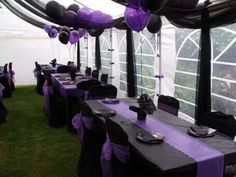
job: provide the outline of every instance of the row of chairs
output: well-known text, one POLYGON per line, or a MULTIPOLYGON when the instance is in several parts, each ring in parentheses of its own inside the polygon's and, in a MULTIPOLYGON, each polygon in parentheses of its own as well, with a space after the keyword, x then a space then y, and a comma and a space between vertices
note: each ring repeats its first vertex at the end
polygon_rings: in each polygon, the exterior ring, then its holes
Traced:
MULTIPOLYGON (((85 75, 96 79, 99 79, 99 70, 96 70, 96 69, 92 71, 93 70, 89 67, 88 66, 85 70, 85 75)), ((100 77, 100 79, 103 83, 107 83, 108 81, 108 74, 106 74, 102 73, 100 77)))
POLYGON ((73 121, 73 125, 77 128, 80 139, 81 145, 81 154, 79 159, 78 168, 78 176, 105 177, 111 176, 114 177, 131 177, 129 176, 140 177, 146 176, 151 177, 155 175, 151 171, 146 168, 144 168, 143 164, 140 164, 140 161, 135 161, 139 158, 136 156, 129 155, 129 147, 128 136, 120 126, 109 118, 105 118, 105 127, 101 124, 100 120, 96 118, 91 109, 84 101, 81 105, 81 110, 80 114, 76 115, 73 121))
POLYGON ((12 94, 15 89, 14 78, 14 74, 15 74, 12 68, 12 62, 8 63, 10 64, 5 64, 3 70, 3 74, 1 78, 0 76, 0 83, 6 88, 3 91, 3 97, 6 98, 12 97, 11 96, 12 94))
POLYGON ((12 62, 8 63, 10 64, 5 64, 3 68, 3 72, 1 73, 0 82, 0 93, 1 91, 0 100, 0 124, 6 122, 6 116, 8 112, 7 108, 5 106, 2 101, 2 98, 7 98, 11 97, 13 92, 15 89, 14 78, 14 74, 15 74, 12 68, 12 62))

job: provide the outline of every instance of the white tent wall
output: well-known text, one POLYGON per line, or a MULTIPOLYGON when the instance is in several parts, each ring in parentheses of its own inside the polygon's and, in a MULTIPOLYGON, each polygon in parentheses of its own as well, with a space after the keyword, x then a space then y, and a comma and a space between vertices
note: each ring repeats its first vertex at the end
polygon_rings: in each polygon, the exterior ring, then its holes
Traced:
POLYGON ((160 57, 161 63, 160 61, 161 67, 160 65, 161 70, 161 74, 165 77, 162 79, 161 80, 161 90, 159 93, 166 95, 174 96, 174 82, 176 67, 177 63, 176 54, 175 33, 175 28, 171 25, 166 25, 165 27, 164 25, 161 31, 161 44, 160 57))

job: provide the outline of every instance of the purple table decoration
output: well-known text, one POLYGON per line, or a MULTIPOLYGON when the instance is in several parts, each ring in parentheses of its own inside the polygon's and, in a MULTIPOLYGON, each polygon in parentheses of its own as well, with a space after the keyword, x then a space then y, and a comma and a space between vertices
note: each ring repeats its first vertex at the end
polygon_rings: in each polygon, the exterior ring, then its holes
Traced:
POLYGON ((107 107, 114 110, 119 114, 133 123, 147 131, 151 131, 158 132, 164 134, 165 138, 164 142, 172 146, 176 149, 195 160, 197 163, 197 168, 196 177, 223 177, 224 165, 224 155, 220 152, 218 150, 214 149, 206 144, 203 143, 196 139, 189 136, 185 133, 180 131, 169 125, 161 121, 155 117, 151 115, 147 115, 146 121, 137 121, 137 115, 133 111, 129 110, 129 105, 121 101, 120 103, 115 105, 109 104, 105 104, 100 101, 98 101, 107 107))
POLYGON ((105 177, 112 177, 112 168, 111 159, 113 154, 114 154, 116 158, 122 162, 122 163, 127 164, 129 159, 129 147, 113 143, 114 142, 111 142, 109 137, 107 134, 107 139, 103 146, 101 154, 100 163, 101 161, 102 176, 105 177))

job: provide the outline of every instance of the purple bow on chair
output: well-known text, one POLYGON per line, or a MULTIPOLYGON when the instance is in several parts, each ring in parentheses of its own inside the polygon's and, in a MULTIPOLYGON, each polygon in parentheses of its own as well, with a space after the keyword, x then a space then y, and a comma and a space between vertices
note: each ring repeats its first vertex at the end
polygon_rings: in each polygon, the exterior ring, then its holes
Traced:
POLYGON ((39 70, 35 68, 33 72, 36 79, 37 79, 40 73, 40 71, 39 70))
POLYGON ((0 100, 2 97, 3 91, 5 88, 0 82, 0 100))
POLYGON ((101 154, 100 163, 101 161, 102 175, 104 177, 112 177, 112 166, 111 162, 112 154, 114 154, 116 158, 122 162, 122 163, 127 164, 129 159, 129 147, 127 146, 116 144, 111 142, 107 134, 107 139, 103 146, 101 154))
POLYGON ((85 131, 85 127, 89 130, 90 130, 94 127, 94 123, 92 118, 84 116, 80 113, 76 114, 72 120, 72 125, 73 125, 76 130, 77 128, 77 134, 81 142, 83 142, 84 135, 85 131))

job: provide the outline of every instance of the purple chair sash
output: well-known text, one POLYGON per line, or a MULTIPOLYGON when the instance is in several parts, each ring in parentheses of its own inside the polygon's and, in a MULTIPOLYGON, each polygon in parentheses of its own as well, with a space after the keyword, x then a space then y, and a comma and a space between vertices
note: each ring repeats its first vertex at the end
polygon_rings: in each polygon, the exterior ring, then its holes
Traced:
POLYGON ((0 83, 0 99, 1 99, 3 94, 3 90, 6 88, 0 83))
POLYGON ((114 154, 116 158, 122 162, 122 163, 127 164, 129 159, 129 148, 130 147, 117 144, 111 142, 108 136, 107 134, 107 139, 103 146, 101 154, 100 163, 101 161, 102 176, 105 177, 112 177, 112 166, 111 162, 112 154, 114 154))
POLYGON ((86 127, 88 130, 92 130, 93 126, 94 128, 94 123, 92 118, 84 116, 80 113, 76 114, 72 120, 72 124, 77 131, 78 138, 79 138, 82 143, 83 141, 85 130, 84 128, 86 127))
POLYGON ((174 128, 167 124, 157 119, 153 115, 148 115, 145 121, 137 121, 137 115, 133 111, 129 110, 129 105, 123 102, 115 105, 102 103, 102 101, 98 101, 103 104, 107 107, 116 111, 116 112, 147 131, 154 131, 159 132, 165 135, 165 143, 169 144, 193 159, 197 162, 197 172, 196 177, 223 177, 224 163, 224 157, 222 153, 203 143, 174 128))
POLYGON ((178 109, 163 103, 159 102, 158 103, 158 108, 172 114, 177 116, 178 114, 178 109))
POLYGON ((37 79, 39 77, 40 71, 39 71, 35 68, 33 72, 34 73, 34 77, 37 79))

